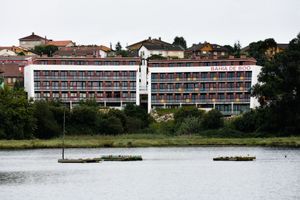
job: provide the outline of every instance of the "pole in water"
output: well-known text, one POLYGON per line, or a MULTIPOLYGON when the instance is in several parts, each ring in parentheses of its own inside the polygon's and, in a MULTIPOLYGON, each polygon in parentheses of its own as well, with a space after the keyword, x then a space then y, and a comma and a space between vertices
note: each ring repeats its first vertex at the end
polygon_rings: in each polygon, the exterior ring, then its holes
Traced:
POLYGON ((62 152, 62 158, 64 161, 64 150, 65 140, 64 142, 65 138, 65 105, 64 107, 64 111, 63 126, 63 137, 62 152))

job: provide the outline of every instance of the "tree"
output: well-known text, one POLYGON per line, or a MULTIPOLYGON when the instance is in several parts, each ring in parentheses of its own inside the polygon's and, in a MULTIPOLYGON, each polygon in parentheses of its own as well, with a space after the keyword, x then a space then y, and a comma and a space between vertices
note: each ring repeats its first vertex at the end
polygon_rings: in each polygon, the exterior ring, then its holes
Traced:
POLYGON ((216 129, 220 128, 224 126, 223 116, 221 112, 217 110, 213 109, 206 113, 205 114, 203 117, 202 122, 202 126, 207 129, 216 129))
POLYGON ((0 88, 0 138, 7 139, 27 139, 33 137, 33 133, 36 127, 36 121, 33 115, 33 108, 32 104, 28 100, 26 94, 23 90, 11 89, 4 85, 4 88, 0 88))
POLYGON ((150 120, 149 121, 149 116, 146 110, 140 106, 139 106, 132 104, 127 104, 125 108, 124 107, 124 112, 126 116, 139 119, 142 121, 142 128, 148 127, 150 120))
POLYGON ((41 55, 46 55, 50 57, 52 57, 54 53, 58 50, 58 47, 53 45, 38 45, 40 46, 35 46, 33 52, 37 54, 38 55, 43 56, 41 55))
POLYGON ((183 37, 179 37, 177 35, 174 39, 173 44, 174 45, 178 46, 184 49, 188 48, 187 47, 186 41, 183 37))
POLYGON ((233 55, 236 57, 240 57, 241 53, 241 46, 239 41, 238 41, 234 44, 233 51, 233 55))
POLYGON ((116 55, 124 57, 128 57, 130 55, 129 51, 125 50, 122 50, 122 47, 120 42, 117 42, 117 43, 115 47, 116 51, 116 55))
POLYGON ((119 42, 118 41, 115 47, 116 53, 120 52, 122 49, 121 43, 119 42))
POLYGON ((37 122, 37 128, 35 131, 35 137, 43 139, 47 139, 52 138, 58 136, 62 131, 59 126, 57 122, 54 117, 54 116, 49 107, 49 105, 47 102, 43 101, 36 101, 34 104, 34 117, 36 118, 37 122))
POLYGON ((275 57, 264 65, 258 79, 259 83, 254 86, 252 95, 258 98, 262 108, 263 108, 268 115, 264 120, 267 121, 270 126, 265 126, 267 131, 282 131, 287 134, 300 133, 300 60, 300 33, 297 37, 290 42, 288 48, 283 52, 275 55, 275 57))
POLYGON ((270 48, 276 48, 277 44, 273 38, 269 38, 262 41, 253 42, 249 44, 249 48, 247 51, 249 55, 257 60, 257 65, 264 66, 266 65, 269 60, 268 56, 266 55, 266 51, 270 48))

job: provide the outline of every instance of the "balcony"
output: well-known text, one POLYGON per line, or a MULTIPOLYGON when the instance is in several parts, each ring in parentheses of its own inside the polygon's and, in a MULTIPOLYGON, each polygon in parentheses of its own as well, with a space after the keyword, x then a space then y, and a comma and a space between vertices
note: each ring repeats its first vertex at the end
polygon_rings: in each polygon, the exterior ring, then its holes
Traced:
POLYGON ((136 87, 71 87, 73 86, 67 87, 53 87, 47 86, 49 87, 35 87, 35 91, 136 91, 136 87))
POLYGON ((250 103, 250 98, 246 99, 179 99, 181 100, 174 99, 170 100, 162 99, 158 100, 152 99, 151 102, 153 104, 161 104, 159 105, 168 104, 212 104, 229 103, 250 103))
POLYGON ((35 97, 34 100, 48 100, 57 99, 63 102, 78 102, 82 100, 87 100, 89 99, 96 100, 96 102, 129 102, 136 102, 136 98, 129 97, 127 98, 97 98, 79 97, 65 97, 67 98, 62 97, 56 98, 57 97, 50 98, 52 97, 35 97))
POLYGON ((223 92, 221 93, 228 92, 247 92, 251 89, 249 88, 240 87, 238 88, 188 88, 166 89, 151 89, 151 93, 188 93, 192 92, 199 93, 218 92, 223 92))
POLYGON ((95 81, 108 80, 125 81, 136 81, 136 77, 129 77, 131 76, 125 77, 116 77, 110 76, 104 77, 86 76, 34 76, 34 80, 37 81, 61 81, 59 80, 65 81, 69 80, 80 81, 95 81))
POLYGON ((178 83, 183 82, 213 82, 230 81, 251 81, 251 77, 237 77, 227 78, 223 77, 225 78, 181 78, 167 79, 169 78, 163 79, 152 79, 151 82, 154 83, 159 83, 164 82, 162 83, 169 82, 174 83, 174 82, 178 83))

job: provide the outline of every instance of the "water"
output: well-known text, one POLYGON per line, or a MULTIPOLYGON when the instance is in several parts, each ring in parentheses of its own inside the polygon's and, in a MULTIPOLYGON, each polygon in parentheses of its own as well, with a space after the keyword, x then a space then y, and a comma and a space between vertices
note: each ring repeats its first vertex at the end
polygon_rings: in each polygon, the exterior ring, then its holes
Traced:
POLYGON ((0 151, 0 200, 28 200, 32 199, 55 200, 87 200, 91 199, 112 200, 128 199, 133 200, 148 200, 152 199, 171 200, 196 200, 200 199, 211 200, 227 199, 232 200, 239 200, 243 199, 256 200, 281 199, 286 200, 293 199, 300 199, 300 149, 292 149, 229 147, 198 147, 194 148, 125 148, 103 149, 66 149, 67 157, 75 158, 84 157, 96 157, 109 154, 133 154, 142 155, 145 160, 134 162, 107 162, 87 164, 60 164, 56 162, 62 152, 58 149, 8 151, 0 151), (246 155, 248 154, 257 156, 257 160, 252 162, 213 162, 212 158, 217 156, 236 155, 246 155))

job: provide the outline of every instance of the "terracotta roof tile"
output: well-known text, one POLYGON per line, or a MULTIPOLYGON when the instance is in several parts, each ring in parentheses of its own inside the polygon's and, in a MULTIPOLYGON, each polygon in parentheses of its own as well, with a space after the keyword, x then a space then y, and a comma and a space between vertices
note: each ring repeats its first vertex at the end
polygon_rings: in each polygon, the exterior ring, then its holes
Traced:
POLYGON ((20 70, 19 69, 19 65, 17 64, 0 64, 0 71, 2 72, 1 75, 1 76, 3 75, 5 77, 21 77, 23 76, 20 70))

